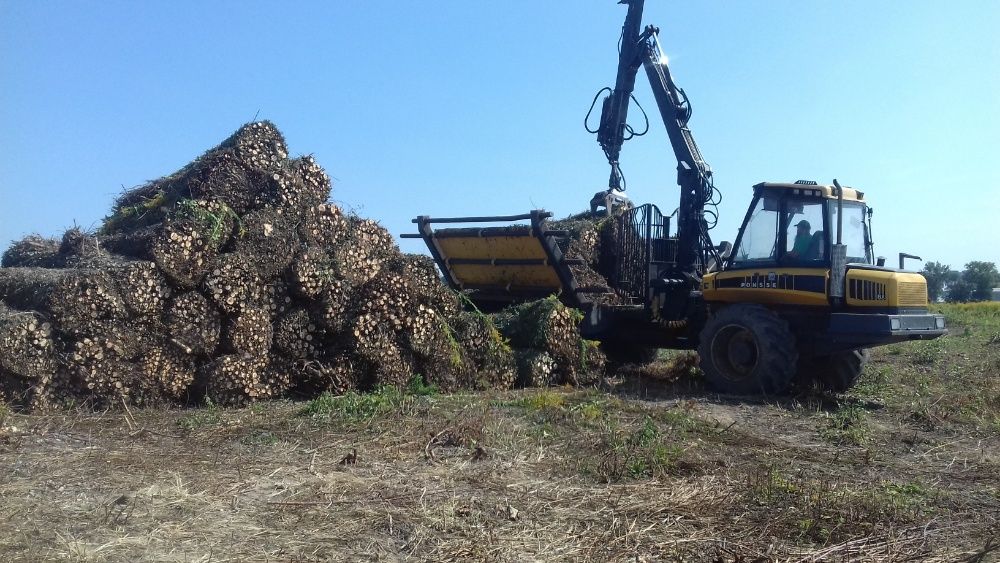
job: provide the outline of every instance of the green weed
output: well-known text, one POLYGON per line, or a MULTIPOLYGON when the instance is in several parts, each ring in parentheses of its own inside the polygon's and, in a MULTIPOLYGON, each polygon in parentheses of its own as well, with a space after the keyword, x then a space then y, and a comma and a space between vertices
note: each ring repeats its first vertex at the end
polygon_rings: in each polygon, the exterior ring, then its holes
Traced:
POLYGON ((219 204, 220 208, 219 213, 213 213, 194 200, 187 199, 177 202, 174 211, 176 217, 190 219, 202 226, 212 243, 220 243, 227 235, 225 226, 240 222, 239 218, 233 210, 224 204, 219 204))
POLYGON ((745 497, 747 506, 759 508, 773 525, 790 527, 802 538, 821 544, 862 536, 871 530, 888 522, 914 522, 926 507, 926 502, 931 492, 920 483, 883 483, 859 485, 828 480, 785 475, 772 465, 755 468, 748 476, 745 497))
POLYGON ((191 432, 202 427, 218 425, 221 421, 221 415, 217 407, 209 402, 205 407, 183 416, 177 421, 177 425, 185 431, 191 432))
POLYGON ((699 420, 692 415, 690 410, 682 406, 662 411, 658 414, 657 418, 673 429, 685 432, 693 431, 699 424, 699 420))
POLYGON ((403 402, 403 394, 393 387, 381 387, 370 393, 360 393, 353 391, 341 396, 335 396, 329 393, 325 393, 309 402, 303 410, 302 415, 315 418, 322 417, 338 417, 357 420, 372 419, 396 410, 403 402))
POLYGON ((515 399, 493 402, 494 406, 519 408, 530 412, 553 411, 563 411, 567 404, 567 399, 566 394, 543 388, 521 397, 515 399))
POLYGON ((434 396, 438 394, 439 390, 435 385, 426 383, 421 375, 413 375, 409 381, 405 390, 405 394, 415 396, 434 396))
POLYGON ((850 405, 841 408, 835 412, 828 415, 825 427, 820 430, 820 435, 825 439, 836 444, 845 444, 862 445, 868 441, 870 434, 870 425, 867 412, 861 407, 857 405, 850 405))
POLYGON ((768 465, 749 474, 747 481, 747 495, 749 500, 758 505, 769 505, 775 503, 799 492, 799 487, 791 480, 783 475, 772 465, 768 465))
POLYGON ((591 400, 573 406, 571 410, 586 421, 594 421, 603 417, 604 415, 603 401, 597 400, 591 400))
POLYGON ((316 418, 342 418, 350 420, 370 420, 399 410, 412 401, 414 397, 429 397, 438 394, 437 387, 425 383, 420 375, 415 375, 410 378, 406 387, 401 389, 391 386, 380 386, 370 392, 351 391, 343 395, 336 395, 326 392, 308 402, 300 412, 301 416, 316 418))
POLYGON ((940 340, 933 340, 931 341, 921 342, 916 344, 913 359, 914 363, 921 365, 930 365, 935 363, 941 355, 942 347, 940 340))
POLYGON ((896 509, 904 511, 912 511, 921 509, 932 492, 924 486, 915 482, 908 483, 884 483, 876 493, 881 493, 886 503, 896 509))
POLYGON ((597 477, 602 481, 608 483, 618 482, 627 479, 637 479, 669 475, 676 469, 684 450, 679 445, 667 443, 653 419, 647 416, 639 427, 628 433, 622 433, 613 424, 607 427, 601 441, 599 461, 596 470, 597 477))
POLYGON ((251 432, 240 439, 240 443, 246 446, 255 447, 260 447, 272 445, 278 442, 278 437, 270 431, 262 430, 257 429, 251 432))
POLYGON ((152 197, 138 204, 130 206, 126 206, 119 209, 112 215, 105 217, 101 230, 101 234, 109 234, 121 228, 131 221, 135 221, 141 218, 148 213, 161 209, 169 203, 165 192, 161 190, 152 197))
POLYGON ((450 355, 449 360, 452 367, 458 369, 464 365, 464 361, 462 351, 462 346, 458 341, 457 336, 454 330, 441 315, 435 312, 435 314, 448 342, 450 350, 450 355))
POLYGON ((886 366, 876 366, 868 365, 865 369, 852 391, 857 395, 862 397, 877 398, 884 398, 890 393, 890 382, 892 371, 890 367, 886 366))

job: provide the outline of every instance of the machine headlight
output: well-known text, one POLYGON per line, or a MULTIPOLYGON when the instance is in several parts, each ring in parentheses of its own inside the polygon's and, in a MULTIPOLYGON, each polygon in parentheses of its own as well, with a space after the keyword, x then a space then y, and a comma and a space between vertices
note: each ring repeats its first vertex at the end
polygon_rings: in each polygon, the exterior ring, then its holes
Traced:
POLYGON ((900 330, 901 328, 901 323, 900 319, 896 318, 891 318, 890 320, 890 324, 891 330, 900 330))
POLYGON ((945 327, 945 321, 944 317, 936 317, 935 322, 936 320, 936 327, 939 329, 944 329, 945 327))

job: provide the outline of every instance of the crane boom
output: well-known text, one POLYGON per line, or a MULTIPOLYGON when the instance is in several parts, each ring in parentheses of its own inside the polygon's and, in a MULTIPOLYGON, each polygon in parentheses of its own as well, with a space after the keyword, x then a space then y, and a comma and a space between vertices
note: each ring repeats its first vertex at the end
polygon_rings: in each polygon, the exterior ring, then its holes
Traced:
POLYGON ((640 31, 644 0, 632 0, 627 2, 629 7, 622 29, 619 47, 619 60, 615 87, 603 101, 600 125, 598 132, 598 141, 605 153, 611 168, 609 183, 609 190, 619 191, 623 190, 621 173, 618 160, 623 143, 627 138, 627 118, 630 98, 634 89, 636 74, 641 63, 640 55, 643 43, 640 39, 640 31))
POLYGON ((629 7, 622 33, 616 86, 604 100, 598 139, 612 168, 608 191, 621 190, 621 174, 618 160, 622 145, 630 136, 631 128, 625 123, 639 65, 644 67, 677 162, 677 182, 681 189, 677 221, 677 237, 678 241, 677 272, 698 277, 704 273, 709 254, 716 252, 708 235, 708 226, 705 219, 705 207, 714 194, 711 168, 705 161, 687 124, 691 116, 691 106, 683 89, 676 87, 658 41, 658 28, 648 25, 640 32, 644 0, 619 0, 629 7))
POLYGON ((708 234, 708 226, 705 219, 705 206, 712 198, 714 191, 711 168, 705 161, 687 124, 693 112, 684 90, 674 85, 666 59, 659 46, 656 28, 649 27, 651 32, 647 41, 647 49, 643 63, 648 78, 677 161, 677 182, 681 190, 677 219, 678 227, 678 269, 682 272, 704 273, 708 253, 715 252, 708 234))

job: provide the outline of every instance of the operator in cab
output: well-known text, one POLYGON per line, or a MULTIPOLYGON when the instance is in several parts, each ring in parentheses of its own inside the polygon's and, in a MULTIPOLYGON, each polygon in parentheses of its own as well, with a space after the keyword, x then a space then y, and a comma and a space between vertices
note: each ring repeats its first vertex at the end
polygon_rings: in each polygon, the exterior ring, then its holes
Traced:
POLYGON ((813 245, 813 237, 811 234, 811 224, 806 220, 802 220, 796 224, 797 231, 794 240, 794 244, 792 250, 787 253, 789 257, 797 259, 810 259, 815 257, 810 255, 811 248, 813 245))

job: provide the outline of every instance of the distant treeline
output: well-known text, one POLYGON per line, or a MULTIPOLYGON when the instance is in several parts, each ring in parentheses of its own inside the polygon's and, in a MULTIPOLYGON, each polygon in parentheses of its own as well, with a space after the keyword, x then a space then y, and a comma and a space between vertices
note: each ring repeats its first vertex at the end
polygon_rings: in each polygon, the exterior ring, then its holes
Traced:
POLYGON ((932 261, 926 264, 921 272, 927 280, 928 297, 931 302, 943 300, 949 302, 991 301, 993 288, 1000 287, 1000 273, 994 263, 983 261, 974 261, 967 263, 962 271, 954 270, 948 265, 932 261))

